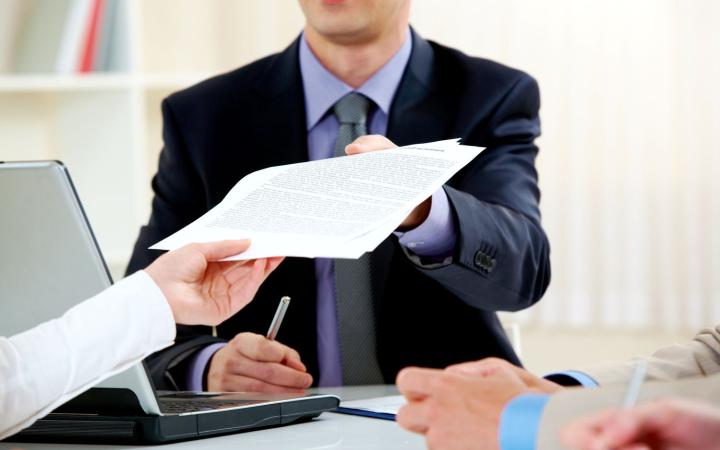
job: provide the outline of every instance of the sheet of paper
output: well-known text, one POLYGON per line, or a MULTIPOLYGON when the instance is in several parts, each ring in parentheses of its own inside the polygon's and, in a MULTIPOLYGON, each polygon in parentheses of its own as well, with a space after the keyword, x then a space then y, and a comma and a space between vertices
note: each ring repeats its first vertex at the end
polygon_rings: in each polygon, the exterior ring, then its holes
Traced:
POLYGON ((219 205, 180 231, 153 245, 151 249, 172 250, 193 242, 206 242, 224 239, 252 239, 251 247, 241 255, 228 259, 249 259, 274 256, 358 258, 366 252, 374 250, 404 219, 413 208, 430 196, 458 171, 479 154, 483 148, 459 145, 455 139, 355 155, 268 168, 249 174, 238 182, 219 205))
POLYGON ((400 395, 389 396, 366 399, 341 402, 340 407, 344 409, 344 412, 350 412, 346 410, 356 410, 365 411, 373 413, 396 415, 400 408, 407 403, 404 396, 400 395))

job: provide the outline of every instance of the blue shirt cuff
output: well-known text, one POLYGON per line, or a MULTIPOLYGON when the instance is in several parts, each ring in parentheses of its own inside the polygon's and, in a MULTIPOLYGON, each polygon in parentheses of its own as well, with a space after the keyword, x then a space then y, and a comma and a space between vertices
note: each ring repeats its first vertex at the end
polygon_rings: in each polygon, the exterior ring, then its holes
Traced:
POLYGON ((431 207, 427 219, 415 228, 406 232, 394 232, 399 238, 399 243, 420 257, 444 258, 452 256, 456 245, 457 235, 453 213, 445 190, 441 188, 432 195, 431 207))
POLYGON ((501 416, 498 437, 500 450, 535 450, 537 438, 540 423, 540 419, 546 405, 550 398, 548 394, 526 394, 517 397, 510 401, 504 409, 501 416))
POLYGON ((191 359, 188 365, 186 381, 187 383, 186 389, 190 391, 204 391, 204 378, 205 370, 212 356, 219 350, 227 345, 227 343, 215 343, 217 344, 212 344, 197 352, 191 359))
POLYGON ((545 379, 554 382, 563 386, 581 386, 587 388, 594 388, 599 386, 599 383, 589 375, 579 371, 569 370, 565 371, 555 372, 545 375, 545 379))

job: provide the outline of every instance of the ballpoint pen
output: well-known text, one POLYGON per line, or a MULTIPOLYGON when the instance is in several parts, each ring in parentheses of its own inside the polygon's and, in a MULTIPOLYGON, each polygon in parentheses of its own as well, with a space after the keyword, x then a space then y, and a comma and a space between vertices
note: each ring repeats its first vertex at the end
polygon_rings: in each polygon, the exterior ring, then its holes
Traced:
MULTIPOLYGON (((638 362, 631 377, 623 402, 622 407, 625 410, 633 408, 637 402, 642 384, 645 378, 647 369, 647 361, 643 360, 638 362)), ((599 450, 610 450, 611 446, 607 445, 603 436, 599 436, 593 448, 597 448, 599 450)))
POLYGON ((266 337, 271 340, 275 340, 285 314, 288 307, 291 299, 287 296, 283 296, 280 301, 277 309, 268 331, 266 337))
POLYGON ((623 408, 626 409, 632 408, 636 403, 638 399, 641 387, 645 377, 647 369, 647 361, 641 360, 636 366, 628 387, 623 403, 623 408))

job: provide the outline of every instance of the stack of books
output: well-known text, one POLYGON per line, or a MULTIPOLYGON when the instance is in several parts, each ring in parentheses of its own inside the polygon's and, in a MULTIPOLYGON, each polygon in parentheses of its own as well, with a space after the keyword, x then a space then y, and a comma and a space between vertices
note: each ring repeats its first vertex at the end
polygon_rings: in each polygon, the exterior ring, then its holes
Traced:
POLYGON ((127 69, 127 37, 122 25, 127 21, 124 0, 3 0, 0 4, 0 73, 48 73, 69 74, 95 72, 121 71, 127 69))

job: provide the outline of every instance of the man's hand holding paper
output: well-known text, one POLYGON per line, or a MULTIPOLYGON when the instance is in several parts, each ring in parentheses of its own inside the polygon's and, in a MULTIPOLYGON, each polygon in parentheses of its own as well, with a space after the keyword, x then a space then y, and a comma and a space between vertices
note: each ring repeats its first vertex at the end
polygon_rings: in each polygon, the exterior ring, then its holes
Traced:
POLYGON ((429 197, 458 171, 479 154, 481 148, 458 145, 456 139, 396 148, 391 142, 379 136, 367 136, 348 146, 349 157, 337 158, 273 167, 255 172, 240 180, 219 205, 197 220, 176 233, 150 248, 168 250, 190 243, 232 238, 252 238, 253 245, 243 254, 242 259, 276 256, 356 258, 373 249, 397 228, 411 228, 422 222, 429 209, 429 197))
MULTIPOLYGON (((366 135, 358 138, 351 144, 346 147, 346 154, 352 155, 387 149, 394 148, 398 148, 395 144, 384 136, 378 135, 366 135)), ((424 200, 424 201, 414 208, 412 212, 405 218, 398 228, 403 231, 417 227, 421 223, 426 219, 429 213, 431 205, 431 196, 424 200)))

